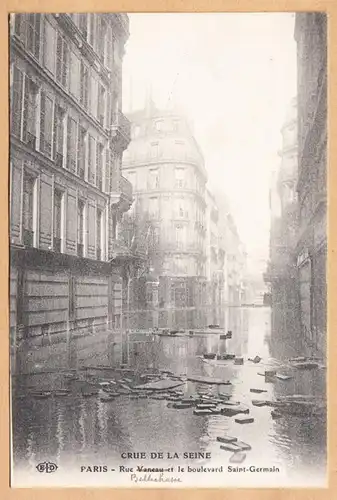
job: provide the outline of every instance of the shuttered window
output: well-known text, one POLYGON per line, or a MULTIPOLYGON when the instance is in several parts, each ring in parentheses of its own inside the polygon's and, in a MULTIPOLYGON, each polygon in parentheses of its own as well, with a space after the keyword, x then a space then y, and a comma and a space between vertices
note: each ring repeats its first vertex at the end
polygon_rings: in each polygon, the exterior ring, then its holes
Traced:
POLYGON ((43 92, 41 92, 41 98, 40 129, 40 151, 47 155, 49 157, 51 157, 52 149, 53 117, 53 103, 52 99, 43 92))
POLYGON ((36 135, 37 113, 37 109, 38 87, 30 78, 26 76, 25 78, 24 91, 24 99, 23 122, 23 141, 30 145, 31 147, 36 148, 36 135))
POLYGON ((76 171, 76 158, 77 136, 77 124, 75 120, 69 117, 68 116, 67 131, 67 166, 68 170, 75 173, 76 171))
POLYGON ((12 91, 11 114, 11 134, 15 135, 16 137, 20 138, 21 134, 22 113, 23 107, 23 73, 19 69, 14 66, 13 69, 13 87, 12 91))
POLYGON ((57 40, 56 61, 56 78, 59 83, 67 89, 68 81, 69 59, 69 50, 67 45, 64 39, 58 34, 57 40))
POLYGON ((41 14, 28 14, 27 17, 27 50, 33 54, 39 60, 40 51, 40 47, 41 35, 40 31, 41 27, 41 14))

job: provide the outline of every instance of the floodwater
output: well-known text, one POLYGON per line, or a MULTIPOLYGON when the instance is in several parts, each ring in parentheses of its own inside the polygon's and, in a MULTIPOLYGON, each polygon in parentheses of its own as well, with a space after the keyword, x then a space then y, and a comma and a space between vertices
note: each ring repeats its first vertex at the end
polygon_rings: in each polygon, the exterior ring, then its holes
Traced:
POLYGON ((237 437, 251 446, 246 459, 250 465, 262 463, 269 467, 278 466, 286 478, 283 486, 295 484, 306 486, 310 480, 324 487, 326 464, 326 416, 324 411, 319 415, 309 417, 289 416, 273 420, 270 407, 256 407, 251 405, 251 399, 265 399, 270 400, 283 395, 298 394, 310 394, 326 400, 325 380, 326 373, 324 368, 307 371, 291 370, 291 380, 267 383, 259 373, 295 354, 300 354, 291 347, 294 332, 289 332, 288 342, 284 336, 278 342, 275 331, 271 331, 271 312, 269 308, 237 308, 232 310, 227 327, 233 331, 233 339, 220 341, 219 335, 181 336, 174 338, 155 336, 152 343, 137 343, 129 345, 130 367, 148 366, 169 370, 177 374, 200 375, 231 380, 232 386, 209 386, 186 382, 181 388, 189 395, 200 389, 215 395, 219 391, 232 395, 231 399, 248 405, 255 422, 243 425, 235 423, 235 418, 221 415, 195 416, 192 409, 177 410, 167 407, 167 401, 151 399, 132 399, 126 395, 106 404, 96 397, 83 399, 75 390, 69 396, 40 400, 29 398, 13 398, 13 432, 14 470, 35 471, 37 464, 43 461, 51 461, 68 470, 88 464, 122 463, 121 454, 129 452, 139 452, 162 451, 166 453, 201 452, 210 452, 213 461, 222 461, 227 466, 231 453, 221 450, 215 437, 227 434, 237 437), (243 366, 230 363, 225 365, 201 359, 205 352, 228 352, 243 356, 245 360, 243 366), (246 359, 258 355, 263 359, 258 365, 246 359), (250 388, 266 389, 266 394, 252 394, 250 388))

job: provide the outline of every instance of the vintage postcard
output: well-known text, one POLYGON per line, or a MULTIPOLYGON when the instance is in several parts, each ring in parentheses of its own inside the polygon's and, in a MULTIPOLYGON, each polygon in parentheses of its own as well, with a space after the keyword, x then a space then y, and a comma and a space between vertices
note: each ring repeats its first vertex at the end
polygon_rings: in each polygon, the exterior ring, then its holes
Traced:
POLYGON ((185 488, 325 488, 327 484, 327 399, 326 388, 327 342, 327 16, 325 12, 277 13, 61 13, 17 12, 9 16, 10 188, 9 226, 10 270, 11 484, 12 488, 40 487, 185 488))

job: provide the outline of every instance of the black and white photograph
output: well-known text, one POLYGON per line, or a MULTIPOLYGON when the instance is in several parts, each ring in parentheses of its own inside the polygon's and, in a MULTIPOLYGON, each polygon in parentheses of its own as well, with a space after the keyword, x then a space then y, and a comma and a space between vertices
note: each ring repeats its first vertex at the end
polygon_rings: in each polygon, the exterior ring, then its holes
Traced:
POLYGON ((323 12, 205 13, 39 13, 17 12, 9 15, 9 105, 10 116, 9 195, 10 291, 9 295, 11 487, 212 488, 322 488, 327 486, 327 112, 327 14, 323 12))

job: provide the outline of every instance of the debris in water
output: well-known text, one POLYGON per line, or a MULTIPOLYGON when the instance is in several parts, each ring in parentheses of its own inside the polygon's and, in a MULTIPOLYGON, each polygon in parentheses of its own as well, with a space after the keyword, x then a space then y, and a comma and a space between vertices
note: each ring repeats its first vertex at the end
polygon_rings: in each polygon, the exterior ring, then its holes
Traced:
POLYGON ((244 453, 236 452, 230 457, 229 462, 232 463, 239 464, 243 462, 246 458, 246 454, 244 453))
POLYGON ((237 417, 236 419, 235 417, 235 422, 241 424, 246 424, 255 422, 253 417, 237 417))
POLYGON ((224 435, 226 436, 218 436, 216 440, 222 443, 233 443, 237 441, 237 439, 236 437, 228 436, 224 435))
POLYGON ((267 402, 263 400, 252 400, 252 404, 257 407, 267 406, 267 402))
POLYGON ((268 391, 264 389, 258 389, 252 388, 251 387, 250 392, 255 393, 259 393, 257 394, 261 393, 266 392, 268 391))
POLYGON ((276 373, 275 377, 280 380, 285 380, 283 381, 289 380, 293 377, 289 375, 280 374, 276 373))
POLYGON ((243 365, 244 363, 243 357, 238 357, 234 359, 234 364, 237 365, 243 365))
POLYGON ((194 414, 199 416, 212 414, 212 410, 208 409, 194 409, 193 414, 194 412, 194 414))

